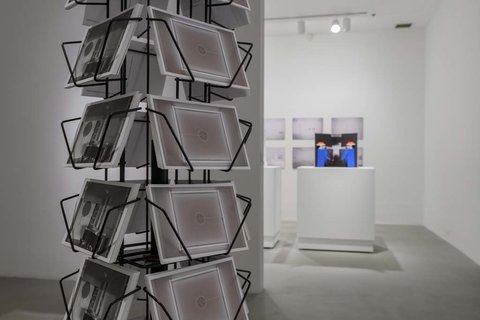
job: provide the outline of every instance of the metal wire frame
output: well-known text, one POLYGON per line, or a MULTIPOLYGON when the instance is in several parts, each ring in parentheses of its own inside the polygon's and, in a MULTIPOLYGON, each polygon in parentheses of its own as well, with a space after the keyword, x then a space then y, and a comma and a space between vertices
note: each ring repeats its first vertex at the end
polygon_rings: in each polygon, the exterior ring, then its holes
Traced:
POLYGON ((239 123, 244 125, 248 127, 247 131, 241 142, 240 146, 239 146, 231 163, 228 168, 228 169, 222 171, 226 172, 230 172, 232 169, 234 165, 234 164, 238 157, 243 147, 246 143, 248 140, 252 130, 253 124, 250 122, 245 120, 239 119, 239 123))
MULTIPOLYGON (((72 311, 69 307, 68 304, 67 300, 63 283, 65 280, 79 273, 79 268, 78 270, 62 278, 59 282, 60 287, 62 295, 64 306, 68 320, 72 320, 70 315, 72 311)), ((113 306, 118 303, 122 301, 128 297, 131 296, 142 289, 140 286, 136 286, 136 289, 133 290, 116 299, 109 304, 103 317, 101 319, 106 320, 113 306)))
MULTIPOLYGON (((244 302, 249 289, 251 284, 248 280, 250 276, 251 272, 245 270, 241 270, 237 269, 237 271, 238 276, 245 280, 242 286, 243 290, 248 283, 248 287, 241 302, 236 314, 235 319, 238 315, 244 302), (245 272, 248 274, 246 278, 241 275, 238 272, 245 272)), ((100 79, 101 83, 79 85, 82 86, 91 86, 106 85, 106 95, 108 98, 108 81, 126 81, 125 76, 123 75, 118 79, 109 79, 101 80, 100 79)), ((236 196, 241 199, 248 202, 248 204, 244 212, 244 217, 238 230, 235 239, 238 236, 239 232, 243 226, 251 206, 251 200, 252 199, 238 195, 236 196), (239 197, 244 197, 242 198, 239 197)), ((243 59, 242 63, 236 73, 237 74, 239 73, 240 69, 244 63, 246 57, 248 57, 248 61, 245 66, 245 70, 247 70, 249 66, 253 56, 250 52, 251 48, 247 51, 239 45, 239 48, 243 51, 247 53, 245 58, 243 59)), ((166 23, 167 29, 172 37, 176 46, 178 51, 182 57, 183 53, 179 49, 178 43, 177 43, 172 34, 171 30, 165 20, 164 23, 166 23)), ((210 10, 211 12, 211 7, 223 5, 227 5, 233 2, 232 0, 228 3, 220 4, 214 4, 212 5, 210 0, 206 0, 206 3, 209 4, 209 8, 206 7, 206 11, 210 10)), ((214 95, 227 100, 234 100, 227 97, 223 97, 223 96, 210 90, 210 87, 208 92, 209 96, 214 95)), ((149 93, 149 63, 149 59, 147 59, 147 93, 149 93)), ((177 92, 178 90, 178 81, 185 81, 190 82, 196 81, 191 72, 190 73, 192 77, 188 80, 182 79, 176 79, 177 85, 177 92)), ((149 37, 150 29, 150 21, 147 22, 148 26, 146 32, 147 32, 148 42, 148 47, 150 43, 150 35, 149 37)), ((154 268, 156 265, 136 265, 142 268, 147 268, 147 273, 149 268, 154 268)), ((94 79, 99 81, 98 76, 99 65, 101 61, 100 60, 94 79)), ((64 50, 64 54, 67 60, 67 65, 69 62, 63 44, 62 47, 64 50)), ((145 287, 144 290, 147 294, 147 299, 140 299, 143 300, 148 300, 148 296, 154 297, 147 292, 145 287)), ((137 52, 142 53, 155 56, 155 54, 148 52, 137 52)), ((207 173, 208 178, 208 182, 210 182, 210 170, 208 170, 207 173)), ((186 61, 183 61, 187 67, 187 70, 191 71, 186 61)), ((106 0, 107 8, 107 18, 108 16, 108 6, 109 0, 106 0)), ((191 182, 191 171, 189 171, 189 182, 191 182)), ((148 184, 148 166, 146 174, 147 176, 146 181, 148 184)), ((244 139, 240 148, 246 143, 246 139, 244 139)), ((83 5, 93 4, 95 3, 79 3, 83 5)), ((64 297, 64 301, 67 306, 66 301, 63 290, 62 294, 64 297)), ((149 313, 148 302, 146 308, 148 315, 149 313)), ((137 291, 130 293, 132 294, 141 289, 137 285, 137 291)), ((151 243, 147 241, 145 244, 147 247, 151 243)), ((148 205, 147 207, 147 224, 148 222, 148 205)), ((249 127, 249 130, 246 135, 248 135, 251 130, 251 127, 249 127)), ((149 153, 147 145, 147 158, 149 153)), ((120 94, 121 92, 114 94, 114 96, 120 94)), ((140 244, 132 244, 132 246, 136 246, 140 244)), ((73 247, 72 245, 72 250, 77 251, 73 247)), ((147 132, 147 143, 148 141, 148 134, 147 132)), ((67 311, 67 314, 70 320, 70 317, 67 311)), ((103 53, 102 51, 101 57, 103 57, 103 53)), ((66 221, 65 213, 64 215, 65 221, 66 221)), ((77 271, 71 275, 78 273, 77 271)), ((147 0, 149 5, 150 0, 147 0)), ((147 166, 150 164, 148 163, 145 165, 147 166)), ((77 196, 68 197, 73 198, 77 196)), ((210 260, 208 256, 207 261, 210 260)), ((79 2, 76 0, 74 1, 78 3, 79 2)), ((155 21, 157 19, 151 19, 155 21)), ((75 43, 81 43, 80 41, 75 43)), ((178 91, 177 93, 177 99, 178 97, 178 91)), ((147 253, 152 251, 146 251, 147 253)), ((110 21, 109 28, 111 25, 110 21)), ((136 254, 139 255, 138 251, 136 254)), ((128 258, 129 254, 126 255, 128 258)), ((148 112, 146 116, 148 117, 148 112)), ((71 69, 71 66, 68 67, 71 69)), ((71 152, 68 153, 71 155, 71 152)), ((66 225, 68 226, 68 222, 66 225)), ((68 234, 70 235, 70 231, 68 234)), ((73 160, 72 165, 73 167, 73 160)), ((155 302, 159 303, 158 301, 155 302)), ((232 164, 233 167, 233 161, 232 164)), ((64 210, 61 211, 64 212, 64 210)), ((233 241, 232 244, 233 247, 233 241)), ((128 260, 125 261, 128 262, 128 260)), ((171 317, 168 318, 171 319, 171 317)), ((106 44, 106 39, 105 42, 106 44)), ((104 47, 103 50, 104 52, 104 47)), ((134 50, 129 50, 132 51, 134 50)), ((72 71, 71 74, 72 76, 72 71)), ((218 86, 213 86, 216 87, 218 86)), ((210 96, 209 99, 210 101, 210 96)), ((62 208, 63 210, 63 205, 62 208)))
MULTIPOLYGON (((242 230, 247 218, 252 206, 252 199, 246 196, 241 195, 236 193, 237 198, 247 203, 247 205, 244 210, 242 216, 243 216, 241 221, 228 248, 226 252, 220 255, 229 255, 232 250, 239 235, 242 230)), ((146 202, 162 212, 166 219, 168 224, 174 233, 176 237, 186 254, 190 262, 194 260, 191 255, 184 242, 171 220, 166 210, 147 198, 145 198, 146 202)), ((208 257, 202 257, 205 258, 210 258, 208 257)))
POLYGON ((76 250, 72 239, 71 232, 66 215, 64 205, 65 202, 69 200, 73 199, 79 196, 79 194, 78 194, 62 199, 60 202, 61 210, 63 217, 63 218, 67 232, 67 236, 69 241, 69 243, 73 252, 78 252, 80 251, 76 250))
MULTIPOLYGON (((216 85, 210 84, 211 87, 218 88, 223 88, 227 89, 232 87, 238 75, 244 66, 246 71, 253 57, 251 53, 253 47, 253 43, 245 42, 237 42, 237 44, 241 50, 245 52, 246 54, 235 72, 233 77, 227 85, 216 85), (241 46, 248 46, 248 49, 245 49, 241 46)), ((165 19, 146 17, 147 21, 151 21, 162 22, 166 27, 171 39, 174 43, 177 50, 180 55, 182 61, 185 65, 187 69, 190 79, 184 79, 176 78, 176 82, 181 81, 190 83, 195 82, 195 78, 187 61, 181 49, 179 44, 176 39, 168 23, 165 19)))
MULTIPOLYGON (((155 203, 147 198, 145 198, 146 202, 162 212, 166 219, 170 227, 174 233, 177 239, 180 243, 187 256, 189 261, 193 260, 191 255, 188 250, 184 242, 176 229, 166 211, 155 203)), ((155 213, 155 209, 151 212, 155 213)))
MULTIPOLYGON (((103 234, 106 224, 111 213, 118 209, 123 208, 129 205, 131 205, 141 200, 139 197, 135 199, 127 202, 113 207, 108 210, 106 214, 100 230, 99 235, 103 234)), ((93 260, 94 259, 100 243, 100 236, 98 236, 91 256, 93 260)), ((123 211, 120 213, 123 214, 123 211)))
POLYGON ((252 206, 252 199, 248 197, 238 194, 236 194, 236 197, 241 200, 247 203, 247 205, 244 210, 243 215, 243 217, 239 226, 235 234, 225 255, 229 255, 234 246, 235 242, 239 235, 242 230, 249 213, 252 206))
MULTIPOLYGON (((237 42, 237 47, 245 53, 245 54, 233 77, 227 85, 214 85, 209 83, 205 84, 205 88, 204 92, 205 100, 204 102, 211 102, 211 96, 213 95, 225 100, 230 101, 234 98, 227 97, 220 94, 212 91, 212 88, 227 89, 231 88, 235 81, 243 66, 245 66, 244 69, 245 73, 247 71, 253 58, 253 54, 251 52, 253 48, 253 43, 243 42, 237 42), (248 49, 245 49, 244 46, 248 46, 248 49)), ((189 97, 193 99, 190 92, 189 97)), ((200 99, 193 98, 198 101, 200 99)))
MULTIPOLYGON (((226 89, 230 88, 238 75, 241 69, 242 65, 246 64, 245 65, 244 71, 247 71, 253 59, 253 55, 251 52, 253 48, 253 44, 244 42, 237 42, 237 47, 245 53, 245 54, 240 65, 237 69, 235 74, 228 86, 221 86, 217 85, 205 84, 204 92, 204 96, 205 102, 211 102, 211 96, 215 96, 228 101, 233 101, 233 98, 227 97, 218 93, 213 91, 212 88, 222 88, 226 89), (248 50, 244 48, 245 45, 248 46, 248 50)), ((192 97, 190 93, 189 97, 195 100, 200 101, 202 100, 192 97)))
MULTIPOLYGON (((69 225, 64 206, 64 203, 69 200, 73 199, 79 196, 79 194, 78 194, 62 199, 60 202, 61 209, 64 222, 67 233, 67 237, 71 248, 73 252, 79 252, 75 247, 71 234, 71 229, 69 225)), ((108 210, 102 223, 101 229, 99 234, 101 235, 104 230, 109 217, 112 212, 117 209, 127 207, 125 206, 131 205, 143 199, 139 198, 135 199, 127 202, 113 207, 108 210)), ((95 256, 98 250, 100 242, 100 237, 98 237, 91 255, 92 259, 96 258, 95 256)), ((123 214, 123 210, 121 213, 123 214)))
MULTIPOLYGON (((244 291, 240 302, 235 314, 234 319, 235 320, 237 319, 245 302, 246 298, 251 286, 251 281, 249 280, 251 273, 250 271, 246 270, 237 269, 236 275, 241 278, 244 282, 241 286, 242 291, 244 291), (246 273, 248 275, 246 276, 242 275, 242 273, 246 273), (246 290, 244 289, 245 287, 246 285, 246 290)), ((143 289, 147 296, 147 301, 148 303, 148 298, 152 299, 154 302, 160 306, 165 314, 169 320, 173 319, 163 303, 158 300, 152 293, 151 294, 145 286, 143 289)))
POLYGON ((146 110, 147 112, 151 112, 160 116, 164 119, 167 124, 167 125, 175 140, 175 141, 186 160, 189 168, 189 172, 193 172, 194 168, 185 151, 180 141, 168 119, 165 114, 155 110, 147 107, 146 110))
MULTIPOLYGON (((117 115, 125 114, 125 115, 131 112, 135 112, 141 110, 139 106, 138 108, 133 108, 131 109, 114 112, 110 114, 107 119, 106 125, 101 137, 100 142, 93 165, 93 170, 100 170, 104 168, 98 168, 97 166, 101 153, 106 135, 112 118, 117 115)), ((76 165, 72 154, 73 150, 70 146, 66 132, 65 128, 65 124, 69 122, 78 121, 82 119, 80 116, 76 118, 69 119, 61 122, 61 126, 65 142, 69 156, 69 159, 71 163, 73 168, 77 170, 85 168, 83 167, 79 167, 76 165)))
MULTIPOLYGON (((179 147, 182 154, 186 160, 189 168, 189 173, 193 172, 194 168, 188 156, 172 126, 166 115, 163 113, 150 108, 146 108, 147 112, 151 112, 155 114, 159 115, 164 119, 167 124, 169 130, 173 136, 178 147, 179 147)), ((231 171, 243 147, 249 139, 252 130, 253 124, 250 122, 245 120, 239 119, 239 123, 244 125, 248 127, 247 131, 240 144, 236 151, 235 155, 227 169, 221 171, 227 172, 231 171)), ((192 179, 189 175, 189 181, 192 179)), ((176 180, 178 181, 178 175, 176 180)), ((140 166, 143 167, 144 165, 140 166)))
MULTIPOLYGON (((189 0, 190 5, 189 6, 189 17, 192 18, 193 14, 193 0, 189 0)), ((181 0, 177 0, 176 5, 176 11, 177 15, 180 15, 180 4, 181 0)))
POLYGON ((230 0, 227 2, 213 4, 212 5, 211 0, 210 0, 208 4, 206 5, 210 8, 220 6, 226 6, 232 4, 234 0, 230 0))
POLYGON ((240 313, 247 296, 248 293, 251 287, 251 282, 249 279, 251 273, 249 270, 250 274, 247 277, 243 276, 237 269, 237 275, 244 280, 244 284, 242 286, 242 290, 244 289, 245 285, 247 286, 240 303, 238 308, 237 309, 234 319, 238 319, 237 318, 240 313))
POLYGON ((142 108, 138 107, 136 108, 130 109, 126 111, 120 111, 114 112, 110 114, 107 120, 105 129, 102 135, 101 140, 99 147, 97 151, 96 157, 93 165, 93 169, 95 170, 99 170, 102 168, 98 168, 97 165, 101 152, 109 125, 113 116, 118 115, 124 114, 126 115, 131 112, 135 112, 141 110, 141 109, 142 108))
POLYGON ((173 41, 175 46, 177 50, 180 55, 182 61, 185 65, 187 69, 190 79, 183 79, 177 78, 178 81, 193 82, 195 81, 195 78, 193 74, 179 45, 167 21, 163 19, 157 18, 151 18, 147 16, 146 20, 148 21, 161 22, 165 25, 172 41, 173 41))
POLYGON ((109 81, 126 81, 126 78, 104 79, 98 79, 98 73, 100 69, 108 38, 109 37, 112 24, 116 22, 127 21, 140 21, 143 19, 139 17, 140 18, 114 18, 109 21, 106 32, 101 51, 100 58, 97 64, 93 79, 94 83, 78 84, 75 79, 74 71, 71 64, 66 51, 66 46, 74 44, 80 44, 84 41, 71 41, 63 42, 61 45, 65 60, 70 74, 70 78, 72 82, 75 87, 88 87, 105 85, 107 88, 109 81))
POLYGON ((241 42, 237 41, 237 45, 243 45, 248 46, 248 49, 242 51, 246 52, 246 53, 237 69, 228 85, 216 85, 210 84, 211 87, 216 88, 222 88, 226 89, 231 88, 235 81, 238 75, 245 64, 248 58, 252 56, 251 52, 253 48, 253 43, 245 42, 241 42))
POLYGON ((143 290, 146 293, 147 297, 147 305, 148 303, 148 298, 151 298, 157 304, 161 307, 164 312, 169 320, 171 320, 173 319, 169 312, 167 310, 163 303, 162 303, 152 294, 148 291, 146 287, 144 287, 143 290))
POLYGON ((78 0, 74 0, 74 4, 75 3, 78 5, 104 5, 108 7, 110 2, 110 0, 106 0, 106 2, 85 2, 88 0, 85 0, 82 2, 78 0))

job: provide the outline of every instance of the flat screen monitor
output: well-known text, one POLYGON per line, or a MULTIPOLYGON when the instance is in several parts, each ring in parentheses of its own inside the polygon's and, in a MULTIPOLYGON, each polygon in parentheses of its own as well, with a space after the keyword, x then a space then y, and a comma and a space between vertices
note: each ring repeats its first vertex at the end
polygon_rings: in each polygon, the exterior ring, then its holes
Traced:
POLYGON ((315 134, 315 167, 357 167, 357 133, 349 133, 345 134, 315 134))

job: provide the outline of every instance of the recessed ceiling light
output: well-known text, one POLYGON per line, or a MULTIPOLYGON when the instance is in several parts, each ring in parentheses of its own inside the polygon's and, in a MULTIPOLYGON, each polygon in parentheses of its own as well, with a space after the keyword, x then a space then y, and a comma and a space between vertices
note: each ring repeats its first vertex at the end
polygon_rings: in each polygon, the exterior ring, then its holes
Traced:
POLYGON ((332 33, 339 33, 342 29, 338 20, 336 19, 334 20, 333 21, 330 29, 332 33))

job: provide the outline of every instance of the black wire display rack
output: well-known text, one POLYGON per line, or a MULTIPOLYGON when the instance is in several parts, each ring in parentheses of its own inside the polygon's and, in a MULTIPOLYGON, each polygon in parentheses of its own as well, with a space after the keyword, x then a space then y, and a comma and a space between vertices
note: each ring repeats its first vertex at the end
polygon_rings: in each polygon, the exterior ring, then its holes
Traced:
MULTIPOLYGON (((110 215, 124 212, 122 208, 135 205, 141 201, 145 201, 145 220, 146 230, 137 233, 145 234, 145 241, 129 244, 122 243, 116 264, 123 265, 127 264, 139 269, 143 269, 146 274, 178 268, 178 263, 161 264, 159 258, 153 231, 149 221, 150 207, 157 209, 166 219, 170 228, 174 233, 188 259, 188 264, 209 262, 215 256, 209 256, 193 259, 184 241, 175 227, 166 211, 158 204, 145 197, 136 199, 110 208, 103 219, 100 230, 102 235, 110 215), (127 250, 134 247, 141 249, 126 253, 127 250)), ((180 96, 180 83, 187 83, 188 89, 187 100, 205 103, 210 103, 212 96, 231 101, 232 98, 220 94, 213 89, 226 89, 231 88, 242 68, 247 70, 253 57, 252 50, 254 44, 246 42, 237 42, 238 47, 243 53, 243 57, 230 82, 225 85, 215 85, 203 82, 203 100, 192 96, 192 84, 195 83, 195 78, 176 39, 166 20, 156 19, 146 16, 147 28, 136 37, 146 36, 147 51, 129 50, 146 55, 146 94, 149 94, 152 84, 150 80, 150 58, 156 55, 150 51, 151 37, 151 23, 160 21, 164 24, 189 75, 189 79, 175 78, 175 96, 178 100, 180 96)), ((146 148, 144 164, 135 168, 145 168, 144 186, 151 184, 169 184, 169 171, 158 167, 149 128, 151 116, 160 116, 164 120, 187 164, 188 181, 179 181, 179 170, 175 170, 174 183, 211 183, 211 170, 203 170, 203 179, 197 182, 192 179, 192 173, 195 169, 171 124, 165 114, 147 107, 146 120, 138 120, 147 126, 145 138, 146 148)), ((67 53, 67 46, 79 45, 83 41, 68 41, 61 44, 62 50, 70 77, 74 87, 105 86, 105 99, 127 93, 126 60, 122 65, 119 77, 111 78, 100 78, 99 73, 106 47, 107 40, 110 35, 112 24, 122 21, 139 21, 144 18, 115 18, 110 20, 105 35, 100 55, 93 78, 93 82, 78 84, 75 79, 75 73, 67 53), (110 94, 109 89, 111 82, 120 82, 120 91, 110 94)), ((171 315, 161 302, 145 288, 138 287, 115 300, 109 305, 102 319, 106 319, 112 307, 126 298, 143 291, 146 295, 136 299, 145 302, 146 319, 150 319, 149 301, 160 306, 168 318, 172 319, 171 315)), ((142 108, 133 108, 128 110, 115 112, 108 115, 95 158, 91 168, 95 170, 104 169, 99 167, 100 158, 108 128, 113 117, 139 111, 142 108)), ((246 204, 241 221, 227 250, 219 256, 229 255, 240 233, 243 229, 252 205, 252 198, 237 194, 237 198, 246 204)), ((241 281, 241 288, 244 293, 237 310, 234 319, 238 317, 251 286, 250 276, 251 272, 247 270, 237 269, 237 275, 241 281)), ((65 207, 65 203, 81 196, 77 194, 65 198, 60 201, 62 217, 66 230, 66 236, 72 252, 79 252, 75 247, 65 207)), ((60 123, 70 163, 74 169, 85 169, 75 163, 65 126, 66 124, 80 121, 81 117, 64 120, 60 123)), ((224 172, 230 172, 242 149, 246 145, 252 130, 252 123, 245 120, 239 119, 240 124, 244 125, 247 129, 239 146, 236 151, 231 163, 224 172)), ((106 10, 106 20, 110 15, 110 5, 112 1, 120 1, 122 11, 127 9, 127 0, 106 0, 102 2, 93 2, 74 0, 77 5, 88 6, 104 6, 106 10)), ((221 3, 214 3, 210 0, 204 0, 205 16, 205 23, 220 25, 212 19, 212 10, 218 6, 226 6, 232 4, 233 0, 221 3)), ((61 278, 59 282, 67 319, 71 320, 72 307, 68 305, 63 282, 78 274, 80 269, 61 278)), ((124 150, 118 167, 120 171, 120 181, 125 183, 125 152, 124 150)), ((97 258, 100 242, 99 236, 91 253, 92 260, 97 258)), ((176 13, 180 14, 180 0, 177 1, 176 13)), ((190 0, 190 18, 192 18, 192 12, 193 0, 190 0)), ((105 168, 105 180, 108 181, 108 168, 105 168)), ((146 4, 150 6, 150 0, 146 0, 146 4)))

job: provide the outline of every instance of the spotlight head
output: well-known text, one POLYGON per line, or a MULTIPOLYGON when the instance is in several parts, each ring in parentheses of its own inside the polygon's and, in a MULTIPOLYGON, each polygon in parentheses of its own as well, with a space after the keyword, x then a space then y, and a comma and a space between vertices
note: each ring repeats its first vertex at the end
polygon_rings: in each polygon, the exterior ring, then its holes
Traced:
POLYGON ((306 30, 305 21, 303 20, 299 20, 297 23, 297 30, 298 34, 305 34, 306 30))
POLYGON ((347 17, 346 16, 343 20, 343 32, 350 32, 351 30, 351 18, 347 17))
POLYGON ((338 20, 336 19, 334 20, 333 21, 330 29, 332 33, 339 33, 342 29, 338 20))

